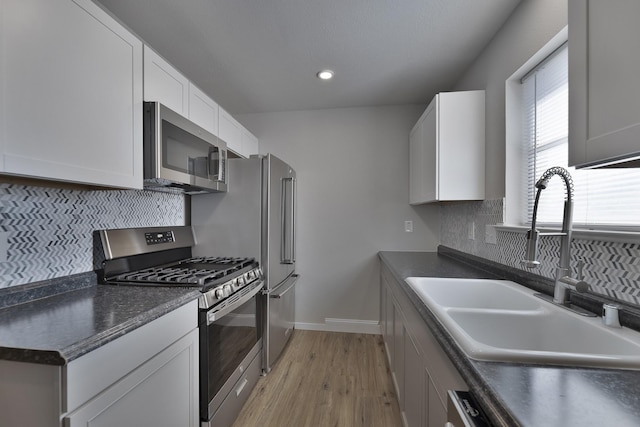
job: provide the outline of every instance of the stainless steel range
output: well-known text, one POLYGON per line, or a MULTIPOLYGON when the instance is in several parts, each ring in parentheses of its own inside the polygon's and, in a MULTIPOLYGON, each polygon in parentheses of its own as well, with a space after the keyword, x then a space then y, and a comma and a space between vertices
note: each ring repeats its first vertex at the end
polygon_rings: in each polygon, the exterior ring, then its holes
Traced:
POLYGON ((100 235, 105 256, 101 280, 103 284, 145 286, 177 286, 198 288, 202 293, 199 300, 200 417, 203 425, 230 426, 260 375, 262 342, 257 299, 264 284, 262 270, 254 258, 191 256, 196 243, 192 228, 187 226, 146 228, 101 230, 100 235))

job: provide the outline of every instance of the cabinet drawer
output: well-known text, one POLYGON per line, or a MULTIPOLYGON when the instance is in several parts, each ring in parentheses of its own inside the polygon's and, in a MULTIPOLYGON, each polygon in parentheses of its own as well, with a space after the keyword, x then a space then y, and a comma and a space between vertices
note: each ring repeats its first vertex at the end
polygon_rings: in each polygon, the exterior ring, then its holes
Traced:
POLYGON ((63 412, 69 412, 74 410, 145 362, 159 353, 168 346, 197 328, 197 299, 125 335, 69 363, 66 367, 66 383, 63 392, 63 412))
POLYGON ((242 377, 237 382, 235 386, 227 396, 223 402, 220 408, 214 415, 208 425, 211 427, 228 427, 232 425, 258 380, 260 376, 261 368, 261 357, 259 352, 250 364, 242 377))

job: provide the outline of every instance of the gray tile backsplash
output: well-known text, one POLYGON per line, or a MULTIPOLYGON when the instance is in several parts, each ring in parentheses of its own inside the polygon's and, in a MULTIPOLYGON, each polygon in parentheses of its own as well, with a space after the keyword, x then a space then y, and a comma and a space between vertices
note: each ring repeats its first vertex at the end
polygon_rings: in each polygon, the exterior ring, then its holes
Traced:
POLYGON ((185 225, 185 196, 179 194, 126 190, 87 191, 44 188, 0 183, 0 288, 4 288, 93 270, 93 231, 99 229, 150 226, 185 225))
MULTIPOLYGON (((185 196, 179 194, 126 190, 87 191, 45 188, 0 183, 0 288, 4 288, 93 270, 93 231, 98 229, 150 226, 182 225, 186 223, 185 196)), ((524 254, 525 237, 522 233, 498 231, 496 245, 484 242, 486 226, 503 222, 503 203, 501 199, 476 202, 460 202, 444 203, 441 208, 441 243, 454 249, 517 268, 524 254), (475 224, 475 239, 469 239, 469 222, 475 224)), ((585 278, 592 286, 595 292, 630 303, 640 304, 640 245, 632 243, 606 242, 573 238, 573 259, 583 258, 588 263, 584 270, 585 278)), ((542 237, 539 249, 541 266, 535 273, 553 279, 559 246, 559 238, 542 237)))
MULTIPOLYGON (((497 231, 497 244, 485 243, 485 230, 487 225, 503 223, 503 199, 473 202, 460 202, 443 204, 441 211, 441 244, 452 248, 513 267, 521 269, 520 260, 524 257, 525 245, 525 234, 505 231, 497 231), (469 239, 468 228, 471 222, 475 222, 475 239, 469 239)), ((585 280, 591 285, 594 292, 622 301, 640 305, 640 245, 633 243, 627 243, 580 239, 574 237, 572 245, 572 266, 581 258, 587 263, 584 269, 585 280)), ((532 272, 548 278, 554 278, 558 257, 560 240, 554 237, 542 237, 539 246, 540 267, 532 272)))

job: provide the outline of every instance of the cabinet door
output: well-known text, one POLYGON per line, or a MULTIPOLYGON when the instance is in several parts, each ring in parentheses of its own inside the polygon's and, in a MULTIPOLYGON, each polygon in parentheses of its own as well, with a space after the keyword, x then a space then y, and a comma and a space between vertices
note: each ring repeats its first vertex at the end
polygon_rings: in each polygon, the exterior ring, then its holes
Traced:
POLYGON ((242 155, 242 146, 241 125, 227 112, 221 107, 219 107, 219 137, 227 143, 228 149, 232 150, 237 154, 242 155))
POLYGON ((184 426, 195 427, 199 425, 198 396, 198 331, 194 330, 143 365, 65 418, 65 427, 99 427, 122 426, 151 427, 165 427, 184 426))
POLYGON ((440 427, 445 425, 447 421, 447 411, 446 404, 441 401, 436 391, 436 389, 432 381, 429 381, 428 388, 428 394, 429 398, 428 403, 428 422, 427 427, 440 427))
POLYGON ((412 132, 410 136, 410 157, 409 161, 410 171, 410 204, 421 204, 436 201, 438 198, 437 185, 438 187, 438 153, 437 149, 438 145, 438 96, 436 96, 426 109, 417 125, 412 132))
POLYGON ((405 348, 404 352, 405 360, 404 370, 405 376, 404 385, 405 389, 404 396, 404 406, 405 418, 409 427, 418 427, 422 426, 422 414, 423 394, 424 390, 423 379, 424 366, 421 353, 420 352, 409 334, 405 335, 405 348))
POLYGON ((485 164, 485 136, 484 91, 444 92, 435 96, 410 134, 410 186, 409 191, 411 204, 419 204, 440 201, 469 200, 484 200, 485 164))
POLYGON ((166 106, 170 109, 188 118, 189 108, 189 82, 187 78, 148 46, 144 46, 144 97, 145 101, 159 102, 166 106))
POLYGON ((394 321, 395 317, 394 310, 393 298, 389 289, 385 287, 386 300, 385 301, 385 309, 386 313, 385 318, 386 320, 384 333, 385 337, 385 344, 387 352, 388 360, 390 369, 393 370, 394 366, 394 321))
POLYGON ((259 154, 259 142, 258 138, 254 136, 251 132, 244 128, 242 128, 242 154, 247 157, 253 154, 259 154))
MULTIPOLYGON (((484 198, 485 178, 485 117, 484 110, 485 100, 484 91, 464 91, 460 92, 446 92, 438 95, 437 149, 437 198, 441 201, 464 200, 480 200, 484 198)), ((433 144, 429 143, 430 151, 433 144)))
POLYGON ((636 0, 612 0, 604 2, 581 0, 569 0, 569 23, 569 164, 587 166, 640 157, 640 86, 637 81, 640 70, 640 27, 637 21, 640 14, 640 3, 636 0))
POLYGON ((425 198, 424 193, 424 181, 422 175, 422 161, 424 150, 424 146, 422 141, 424 129, 424 121, 423 118, 415 125, 410 134, 409 141, 409 170, 410 174, 409 179, 409 204, 416 204, 423 203, 425 198))
POLYGON ((218 104, 214 101, 202 91, 191 83, 189 83, 189 119, 206 130, 217 136, 218 134, 218 117, 219 113, 218 108, 218 104))
POLYGON ((142 42, 90 0, 6 0, 0 3, 1 34, 0 55, 1 78, 0 143, 1 153, 0 170, 12 174, 48 179, 127 188, 142 188, 142 42))
POLYGON ((397 305, 394 304, 394 355, 393 376, 395 383, 401 411, 404 411, 404 395, 405 361, 404 356, 405 328, 401 313, 397 305))
POLYGON ((422 197, 424 202, 439 200, 439 148, 439 139, 438 114, 439 97, 437 96, 427 109, 427 113, 425 117, 422 138, 424 148, 421 154, 423 189, 422 197))

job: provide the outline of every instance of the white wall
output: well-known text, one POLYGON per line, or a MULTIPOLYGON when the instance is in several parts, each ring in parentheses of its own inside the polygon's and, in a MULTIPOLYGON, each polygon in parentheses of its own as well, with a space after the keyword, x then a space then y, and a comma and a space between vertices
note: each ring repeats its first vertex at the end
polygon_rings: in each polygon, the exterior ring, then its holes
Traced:
POLYGON ((408 133, 426 106, 407 106, 318 110, 241 115, 237 118, 260 139, 260 151, 273 153, 290 163, 298 173, 298 253, 296 270, 301 274, 296 296, 296 322, 303 328, 334 330, 373 330, 379 318, 379 266, 377 252, 381 250, 435 250, 439 241, 439 206, 410 207, 408 203, 408 133), (414 233, 404 233, 404 220, 414 221, 414 233), (325 319, 349 319, 357 322, 335 323, 330 321, 325 325, 325 319))
POLYGON ((454 90, 466 90, 485 89, 486 107, 486 199, 502 198, 505 194, 505 81, 551 39, 567 25, 567 0, 524 0, 512 14, 503 27, 455 86, 454 90))

